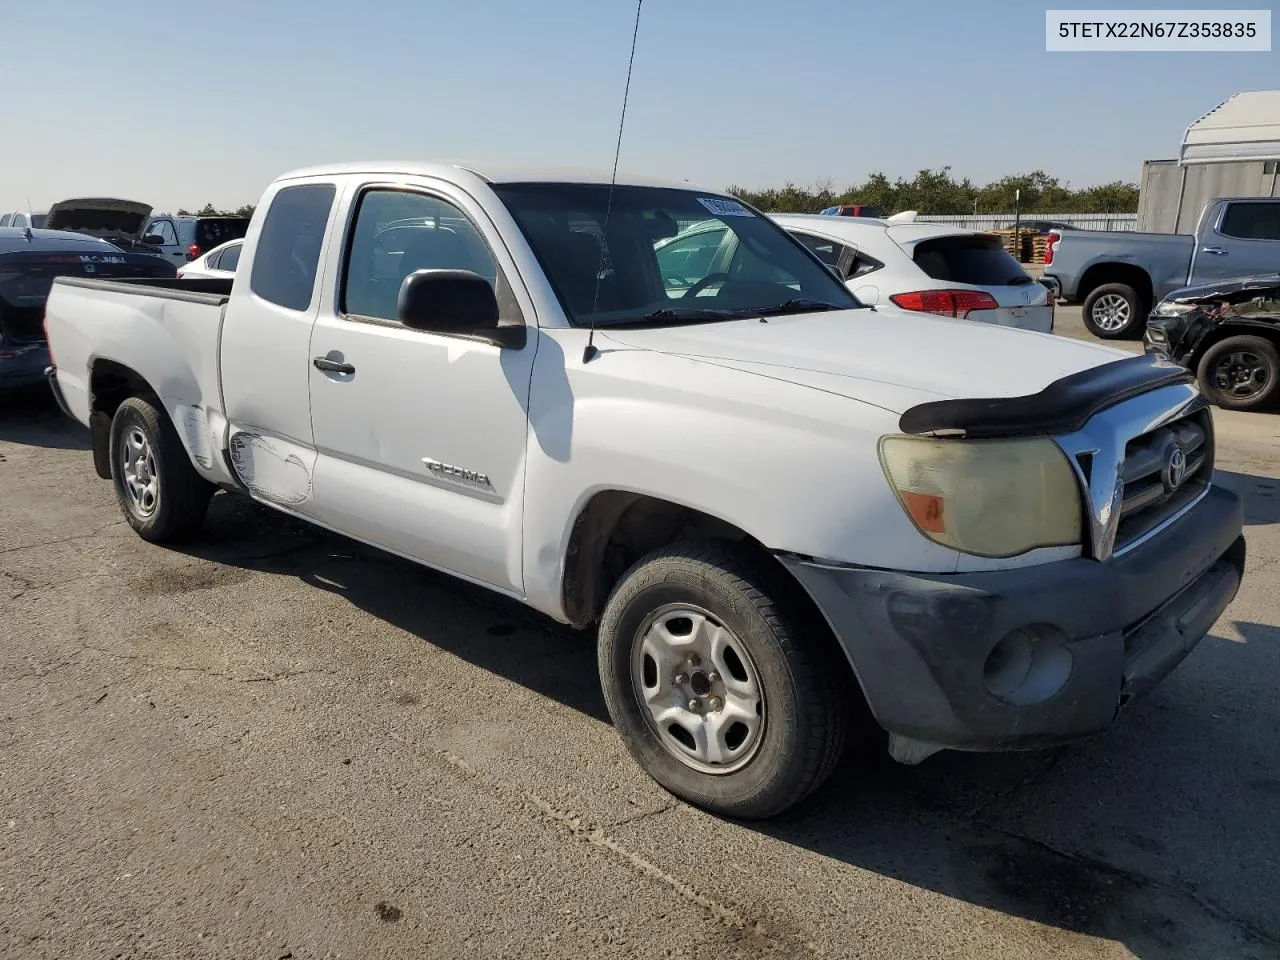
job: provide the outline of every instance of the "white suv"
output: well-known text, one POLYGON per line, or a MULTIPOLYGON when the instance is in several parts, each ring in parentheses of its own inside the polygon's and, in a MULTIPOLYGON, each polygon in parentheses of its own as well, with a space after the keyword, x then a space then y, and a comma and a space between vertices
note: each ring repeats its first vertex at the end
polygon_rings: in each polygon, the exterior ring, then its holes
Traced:
POLYGON ((780 214, 771 217, 795 236, 842 278, 862 303, 873 305, 892 304, 900 308, 1042 332, 1052 332, 1054 304, 1046 288, 1029 276, 995 236, 942 225, 916 222, 901 223, 867 218, 780 214))

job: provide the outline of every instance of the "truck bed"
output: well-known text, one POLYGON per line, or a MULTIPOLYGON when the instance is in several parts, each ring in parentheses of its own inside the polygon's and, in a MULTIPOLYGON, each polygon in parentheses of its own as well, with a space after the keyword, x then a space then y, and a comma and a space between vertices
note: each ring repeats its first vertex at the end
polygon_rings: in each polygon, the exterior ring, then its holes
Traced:
POLYGON ((94 390, 104 390, 123 369, 141 378, 167 409, 194 461, 212 481, 230 480, 230 474, 216 453, 222 447, 226 424, 221 401, 218 349, 223 316, 233 281, 215 278, 124 280, 56 278, 46 306, 46 328, 60 388, 70 414, 90 427, 94 390))
POLYGON ((1092 267, 1108 264, 1130 265, 1142 270, 1148 276, 1155 298, 1186 283, 1195 246, 1195 238, 1187 234, 1166 234, 1124 231, 1062 230, 1055 245, 1052 263, 1046 265, 1045 274, 1055 277, 1061 283, 1063 298, 1072 301, 1082 300, 1089 290, 1082 288, 1081 282, 1092 267))

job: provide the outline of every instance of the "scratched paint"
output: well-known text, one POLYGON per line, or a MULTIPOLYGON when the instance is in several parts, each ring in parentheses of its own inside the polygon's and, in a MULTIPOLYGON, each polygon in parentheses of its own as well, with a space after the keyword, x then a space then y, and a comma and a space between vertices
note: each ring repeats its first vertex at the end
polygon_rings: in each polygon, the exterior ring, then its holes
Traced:
POLYGON ((285 504, 299 504, 311 498, 312 475, 301 456, 290 450, 281 442, 249 432, 237 432, 230 439, 230 454, 233 467, 238 477, 253 494, 265 500, 285 504))
POLYGON ((182 429, 183 440, 192 458, 202 467, 209 469, 213 465, 212 448, 210 442, 210 428, 205 410, 199 405, 178 404, 176 410, 176 418, 182 429))

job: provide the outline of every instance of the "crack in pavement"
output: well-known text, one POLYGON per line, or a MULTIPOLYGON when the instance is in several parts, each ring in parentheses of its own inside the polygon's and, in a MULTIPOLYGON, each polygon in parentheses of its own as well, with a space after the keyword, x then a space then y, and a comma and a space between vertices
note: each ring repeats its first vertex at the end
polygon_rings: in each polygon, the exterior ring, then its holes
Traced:
MULTIPOLYGON (((146 669, 127 676, 140 676, 149 671, 194 672, 239 683, 272 683, 312 674, 330 675, 329 671, 313 668, 308 668, 246 676, 229 673, 209 667, 181 664, 170 664, 151 661, 141 655, 121 653, 84 643, 81 648, 46 668, 36 670, 15 676, 15 680, 44 677, 71 664, 85 652, 94 652, 106 658, 128 662, 142 661, 146 669)), ((84 695, 76 695, 72 700, 84 695)))
MULTIPOLYGON (((513 790, 483 774, 463 758, 446 749, 433 748, 433 752, 450 766, 481 786, 494 797, 506 801, 516 800, 533 807, 538 818, 566 832, 570 836, 607 852, 633 870, 661 884, 689 903, 701 909, 719 923, 747 937, 803 949, 811 956, 822 955, 823 951, 812 942, 798 943, 795 939, 770 928, 764 921, 751 917, 745 912, 714 898, 666 871, 608 834, 604 828, 585 822, 580 815, 559 808, 531 791, 513 790)), ((635 820, 658 813, 669 812, 679 806, 678 802, 657 811, 651 811, 630 819, 635 820)))
POLYGON ((69 536, 52 540, 39 542, 0 549, 0 555, 6 555, 48 546, 95 538, 101 533, 109 528, 126 524, 125 520, 117 520, 99 527, 89 533, 69 536))

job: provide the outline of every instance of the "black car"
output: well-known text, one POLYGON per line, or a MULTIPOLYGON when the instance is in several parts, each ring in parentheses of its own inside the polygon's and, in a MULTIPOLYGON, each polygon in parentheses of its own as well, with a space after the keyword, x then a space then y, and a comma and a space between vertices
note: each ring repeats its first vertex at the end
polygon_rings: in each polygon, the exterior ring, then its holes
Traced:
POLYGON ((1196 372, 1205 395, 1214 403, 1228 409, 1258 409, 1274 403, 1280 383, 1280 273, 1219 281, 1175 290, 1155 307, 1148 318, 1144 343, 1146 352, 1161 355, 1196 372))
POLYGON ((177 274, 174 265, 153 255, 128 253, 104 240, 70 232, 24 228, 0 228, 0 393, 42 382, 45 370, 50 363, 43 327, 44 306, 55 276, 101 277, 111 279, 173 277, 177 274))

